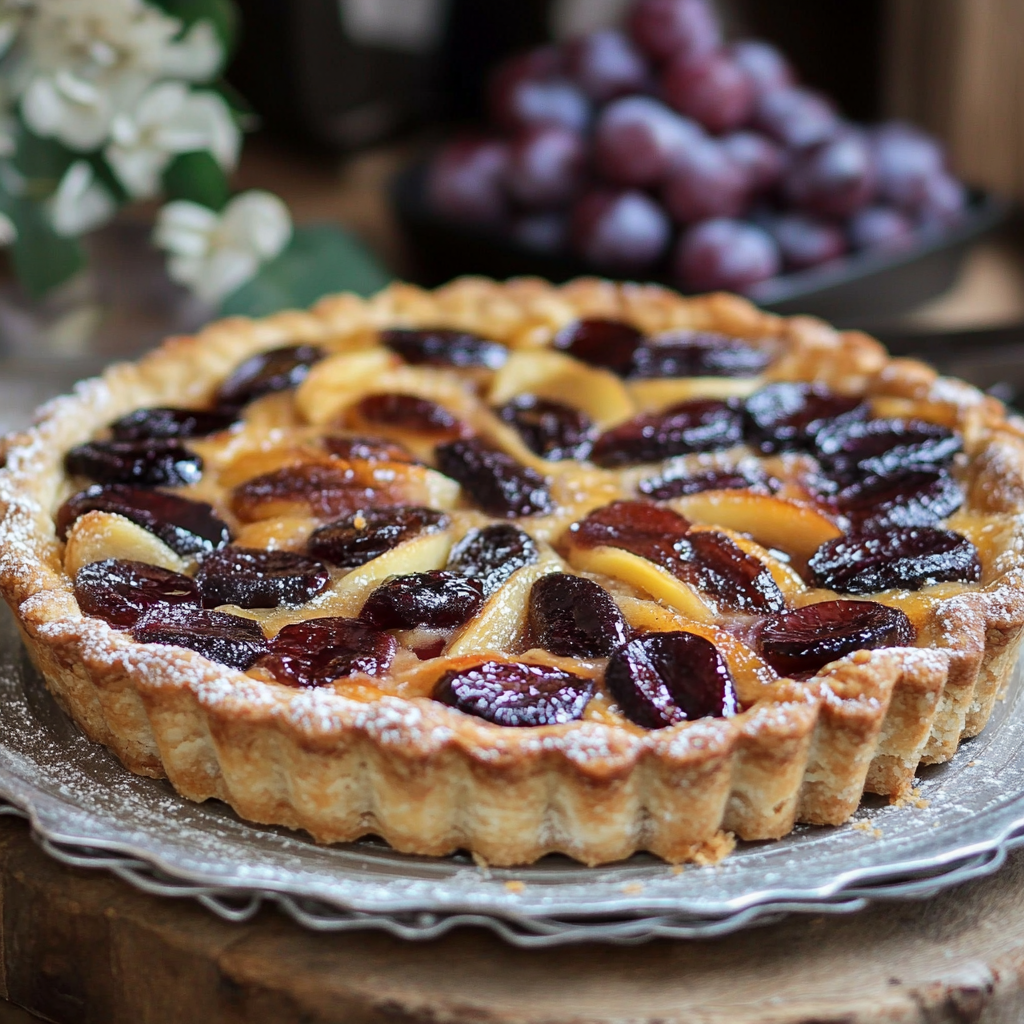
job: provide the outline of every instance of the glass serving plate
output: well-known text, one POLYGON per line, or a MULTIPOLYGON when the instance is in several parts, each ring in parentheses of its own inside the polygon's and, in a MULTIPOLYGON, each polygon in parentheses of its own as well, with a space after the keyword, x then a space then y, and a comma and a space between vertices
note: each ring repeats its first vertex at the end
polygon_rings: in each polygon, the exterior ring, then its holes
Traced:
POLYGON ((5 812, 27 815, 42 846, 66 863, 110 869, 141 889, 165 895, 196 898, 223 917, 242 921, 270 900, 307 927, 325 930, 376 927, 406 938, 432 938, 462 923, 486 926, 516 945, 533 946, 585 941, 636 942, 655 937, 705 938, 776 920, 785 913, 843 913, 856 911, 872 900, 920 898, 998 869, 1010 848, 1024 842, 1024 698, 1018 669, 1006 699, 998 704, 983 735, 964 743, 952 762, 922 771, 918 796, 900 808, 869 797, 849 825, 836 828, 801 826, 778 842, 743 843, 719 866, 674 868, 648 854, 619 863, 591 869, 556 855, 532 865, 508 869, 481 869, 466 854, 437 859, 399 854, 377 840, 321 847, 300 832, 246 823, 218 800, 197 805, 177 795, 168 783, 131 775, 106 748, 88 741, 52 699, 21 646, 11 615, 3 608, 0 615, 0 791, 5 812))

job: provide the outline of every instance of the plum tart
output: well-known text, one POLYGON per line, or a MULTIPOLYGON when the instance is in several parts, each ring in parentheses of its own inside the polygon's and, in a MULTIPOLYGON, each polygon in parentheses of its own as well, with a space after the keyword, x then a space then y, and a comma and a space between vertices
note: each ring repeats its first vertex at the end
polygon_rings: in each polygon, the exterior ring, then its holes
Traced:
POLYGON ((132 772, 167 779, 190 800, 223 799, 249 820, 301 828, 323 843, 376 834, 400 851, 437 856, 462 848, 495 865, 527 864, 552 851, 595 865, 648 850, 671 862, 718 859, 739 839, 778 839, 797 823, 842 824, 867 792, 902 798, 919 765, 943 761, 984 726, 1014 667, 1024 619, 1024 426, 996 401, 917 362, 890 358, 875 340, 807 318, 776 318, 728 294, 685 299, 664 289, 583 279, 566 285, 464 279, 431 293, 399 284, 366 301, 346 294, 259 321, 227 319, 85 384, 43 409, 34 428, 6 440, 0 482, 0 586, 47 686, 90 738, 109 746, 132 772))

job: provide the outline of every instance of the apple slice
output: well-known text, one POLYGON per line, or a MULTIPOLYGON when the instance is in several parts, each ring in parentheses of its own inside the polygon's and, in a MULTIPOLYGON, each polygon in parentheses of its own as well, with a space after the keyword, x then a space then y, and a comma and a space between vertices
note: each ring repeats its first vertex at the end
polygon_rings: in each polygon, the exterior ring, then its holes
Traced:
POLYGON ((841 530, 821 512, 809 504, 743 490, 710 490, 674 500, 668 504, 693 523, 722 527, 749 535, 764 546, 781 550, 805 563, 823 543, 841 535, 841 530))
POLYGON ((386 348, 378 347, 360 351, 348 352, 327 358, 314 365, 295 393, 295 401, 299 411, 307 422, 320 425, 332 422, 345 408, 374 390, 382 376, 401 363, 399 357, 386 348))
POLYGON ((72 579, 84 565, 108 559, 132 560, 158 566, 179 573, 186 572, 190 563, 180 557, 153 534, 120 515, 101 511, 90 511, 77 519, 67 537, 64 559, 65 570, 72 579))
POLYGON ((673 378, 630 381, 625 387, 641 412, 659 412, 677 404, 698 398, 728 399, 733 397, 744 398, 756 391, 764 382, 760 377, 727 378, 723 377, 696 377, 692 378, 673 378))
POLYGON ((494 406, 503 405, 517 395, 528 394, 569 405, 583 412, 602 430, 631 418, 637 410, 621 380, 608 370, 589 366, 560 352, 532 350, 512 353, 503 367, 495 374, 488 397, 489 403, 494 406))

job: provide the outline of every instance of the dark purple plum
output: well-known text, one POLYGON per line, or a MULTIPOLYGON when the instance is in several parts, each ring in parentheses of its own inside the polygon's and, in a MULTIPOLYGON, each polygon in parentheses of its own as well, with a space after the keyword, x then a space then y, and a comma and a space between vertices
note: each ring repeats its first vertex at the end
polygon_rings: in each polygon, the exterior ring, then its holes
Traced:
POLYGON ((484 601, 483 585, 479 579, 464 576, 456 572, 444 570, 433 570, 388 578, 369 595, 361 611, 360 618, 371 625, 383 629, 413 629, 420 626, 436 629, 453 629, 462 625, 478 612, 484 601))
POLYGON ((517 570, 538 561, 539 555, 536 544, 530 535, 510 524, 496 524, 470 531, 452 548, 446 568, 464 576, 478 579, 482 582, 485 596, 492 594, 517 570))
POLYGON ((504 219, 508 211, 506 188, 509 162, 508 146, 504 141, 490 139, 460 138, 446 144, 434 157, 428 169, 426 188, 428 202, 435 212, 456 221, 480 224, 497 224, 504 219))
POLYGON ((543 458, 554 461, 566 459, 587 459, 593 443, 593 424, 585 413, 564 404, 524 393, 515 397, 496 411, 502 420, 515 428, 529 449, 543 458))
POLYGON ((808 212, 825 217, 842 218, 852 215, 867 205, 875 195, 877 178, 872 150, 866 138, 858 132, 844 131, 819 145, 806 151, 795 160, 787 172, 785 183, 786 196, 793 205, 808 212))
POLYGON ((442 473, 457 481, 474 503, 489 515, 509 518, 545 514, 554 510, 554 504, 545 478, 531 468, 520 464, 508 454, 474 437, 438 446, 435 450, 438 467, 442 473))
POLYGON ((925 198, 929 182, 945 173, 945 158, 942 148, 938 142, 913 126, 898 122, 891 122, 876 129, 872 139, 878 170, 880 194, 883 200, 907 211, 918 209, 925 198))
POLYGON ((816 433, 814 440, 814 452, 828 475, 841 481, 871 474, 884 476, 903 469, 927 469, 948 467, 963 447, 962 437, 946 427, 918 420, 883 418, 867 420, 860 417, 856 419, 834 420, 816 433))
POLYGON ((727 52, 719 51, 695 60, 684 55, 673 60, 667 65, 661 80, 661 91, 669 105, 684 115, 693 119, 715 134, 720 134, 740 127, 750 121, 755 105, 755 91, 749 77, 727 52))
POLYGON ((133 627, 132 636, 138 643, 171 645, 196 651, 208 659, 242 671, 248 670, 267 650, 267 641, 258 623, 250 619, 188 605, 163 605, 149 610, 133 627))
POLYGON ((665 211, 644 192, 637 190, 596 189, 584 195, 571 210, 570 235, 573 248, 582 258, 595 267, 610 272, 640 272, 657 263, 667 249, 671 235, 671 224, 665 211))
POLYGON ((732 470, 726 469, 691 472, 681 467, 668 470, 661 476, 641 480, 637 488, 640 494, 653 500, 664 501, 712 490, 755 489, 761 492, 776 489, 780 485, 758 467, 744 463, 732 470))
POLYGON ((538 579, 531 589, 528 607, 528 625, 531 644, 558 656, 588 658, 609 656, 613 650, 629 639, 630 631, 621 612, 609 593, 594 581, 578 576, 561 573, 551 573, 538 579))
POLYGON ((785 607, 784 596, 766 566, 756 558, 747 554, 729 537, 716 531, 694 531, 689 532, 684 540, 676 546, 677 564, 671 567, 675 575, 701 591, 712 595, 729 608, 752 613, 778 612, 785 607))
POLYGON ((959 484, 943 469, 906 467, 881 475, 862 476, 845 485, 826 501, 848 518, 856 530, 872 532, 888 527, 932 526, 937 524, 957 510, 964 502, 964 493, 959 484))
POLYGON ((153 607, 175 604, 200 605, 200 597, 196 584, 188 576, 150 564, 129 560, 107 559, 82 566, 76 574, 74 582, 74 593, 80 608, 85 615, 101 618, 116 628, 132 627, 143 614, 153 607))
POLYGON ((460 436, 468 431, 466 426, 452 413, 436 402, 416 395, 395 393, 380 393, 367 396, 355 404, 354 412, 358 419, 377 428, 385 427, 412 432, 437 440, 460 436))
POLYGON ((396 353, 408 364, 465 368, 482 368, 497 370, 507 361, 508 351, 505 346, 465 331, 440 328, 416 329, 404 329, 396 328, 382 331, 380 337, 382 343, 396 353))
POLYGON ((86 477, 102 484, 178 487, 196 484, 202 478, 203 462, 201 457, 176 439, 155 439, 128 442, 114 441, 89 442, 72 448, 65 456, 65 469, 69 475, 86 477))
POLYGON ((254 400, 267 394, 283 391, 296 387, 304 380, 312 366, 324 357, 324 352, 314 345, 296 345, 283 347, 260 353, 251 357, 238 366, 221 385, 216 394, 215 401, 218 407, 229 410, 237 410, 254 400))
POLYGON ((761 95, 757 102, 754 121, 756 127, 789 149, 804 149, 826 141, 840 130, 841 121, 832 103, 818 92, 797 86, 789 86, 771 90, 761 95))
POLYGON ((870 413, 870 406, 859 396, 838 395, 819 383, 788 382, 774 382, 751 394, 745 401, 748 440, 763 453, 805 450, 813 446, 815 439, 826 430, 839 429, 844 425, 865 420, 870 413))
POLYGON ((786 165, 786 157, 780 146, 765 135, 751 130, 738 130, 723 137, 719 143, 731 161, 742 170, 746 178, 746 186, 748 194, 759 194, 771 189, 779 182, 786 165))
POLYGON ((595 103, 605 103, 620 96, 645 90, 649 84, 649 71, 643 55, 626 35, 613 29, 603 29, 569 40, 564 49, 566 71, 572 78, 595 103))
POLYGON ((206 410, 166 407, 152 407, 137 410, 118 419, 110 427, 113 440, 120 442, 135 442, 145 440, 187 439, 207 436, 227 429, 238 419, 232 410, 206 410))
POLYGON ((632 37, 643 50, 656 60, 666 60, 670 58, 698 59, 717 50, 721 43, 721 28, 713 6, 705 0, 638 0, 631 7, 628 24, 632 37))
POLYGON ((282 605, 301 605, 312 599, 328 585, 331 576, 327 567, 321 562, 297 553, 286 551, 273 551, 229 546, 205 556, 194 578, 207 608, 230 604, 245 608, 273 608, 282 605))
POLYGON ((696 292, 723 289, 743 291, 776 275, 781 270, 781 257, 777 246, 769 234, 753 224, 722 218, 697 223, 682 236, 674 255, 674 274, 684 288, 696 292))
POLYGON ((644 343, 644 335, 635 327, 622 321, 596 318, 587 318, 573 322, 558 333, 553 342, 554 347, 587 364, 608 369, 623 377, 632 371, 635 352, 644 343))
POLYGON ((662 198, 669 213, 677 223, 692 224, 712 218, 729 218, 739 216, 748 204, 750 190, 748 172, 731 157, 726 149, 719 141, 709 138, 700 138, 693 141, 682 151, 676 154, 662 189, 662 198))
POLYGON ((513 140, 510 149, 507 184, 510 193, 520 205, 529 209, 545 209, 563 206, 572 200, 582 186, 587 160, 587 149, 581 134, 558 126, 542 125, 526 129, 513 140))
POLYGON ((840 226, 828 220, 801 212, 792 212, 768 219, 766 226, 779 248, 785 267, 794 270, 802 270, 836 259, 844 254, 848 247, 847 237, 840 226))
POLYGON ((353 569, 422 534, 445 529, 450 522, 446 514, 433 509, 416 506, 400 506, 391 508, 370 508, 358 511, 314 531, 307 542, 307 550, 310 555, 347 569, 353 569))
POLYGON ((762 346, 753 345, 749 341, 708 331, 678 330, 653 337, 635 351, 629 376, 639 378, 712 377, 736 377, 755 376, 763 372, 771 361, 772 353, 762 346))
POLYGON ((795 75, 791 66, 785 56, 775 47, 763 40, 738 40, 727 47, 726 51, 747 76, 758 98, 766 93, 795 84, 795 75))
POLYGON ((874 205, 861 210, 854 214, 847 223, 847 231, 851 246, 856 249, 885 252, 897 252, 908 248, 915 243, 914 224, 907 215, 894 208, 882 205, 874 205))

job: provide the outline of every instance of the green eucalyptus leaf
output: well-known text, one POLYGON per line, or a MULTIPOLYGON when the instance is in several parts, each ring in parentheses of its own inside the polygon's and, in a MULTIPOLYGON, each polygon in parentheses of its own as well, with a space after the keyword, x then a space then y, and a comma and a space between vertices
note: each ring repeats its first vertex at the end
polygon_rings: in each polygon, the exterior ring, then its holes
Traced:
POLYGON ((225 173, 212 155, 206 151, 178 154, 171 162, 163 174, 163 185, 167 200, 186 200, 197 203, 219 212, 226 204, 230 195, 230 187, 225 173))
POLYGON ((14 222, 18 235, 11 248, 11 255, 17 277, 31 297, 38 299, 73 276, 85 266, 86 259, 84 251, 78 239, 62 237, 54 232, 43 205, 25 200, 12 202, 7 212, 14 222))
POLYGON ((228 297, 223 304, 221 312, 225 315, 264 316, 283 309, 307 307, 327 294, 346 291, 368 296, 383 287, 393 278, 371 252, 353 235, 333 225, 314 225, 297 228, 289 245, 278 257, 264 266, 256 277, 228 297))
POLYGON ((23 123, 18 122, 15 132, 15 150, 11 162, 15 170, 24 180, 26 194, 29 198, 40 200, 53 194, 64 174, 78 156, 56 140, 41 138, 30 131, 23 123))

